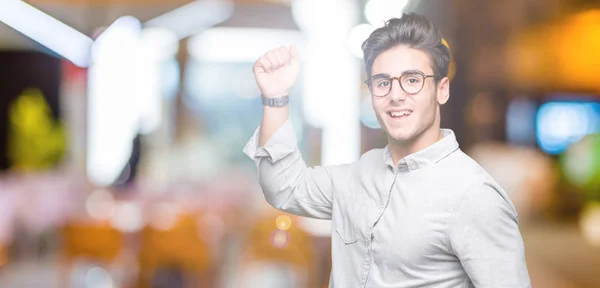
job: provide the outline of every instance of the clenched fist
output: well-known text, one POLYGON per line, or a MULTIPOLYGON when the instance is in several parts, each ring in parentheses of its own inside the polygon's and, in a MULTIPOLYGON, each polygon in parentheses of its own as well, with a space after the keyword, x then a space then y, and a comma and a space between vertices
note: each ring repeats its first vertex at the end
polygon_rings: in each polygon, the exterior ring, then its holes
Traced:
POLYGON ((259 58, 254 65, 253 70, 258 85, 264 97, 273 98, 280 97, 289 94, 289 93, 299 74, 300 64, 299 53, 293 44, 289 48, 282 46, 268 52, 259 58))

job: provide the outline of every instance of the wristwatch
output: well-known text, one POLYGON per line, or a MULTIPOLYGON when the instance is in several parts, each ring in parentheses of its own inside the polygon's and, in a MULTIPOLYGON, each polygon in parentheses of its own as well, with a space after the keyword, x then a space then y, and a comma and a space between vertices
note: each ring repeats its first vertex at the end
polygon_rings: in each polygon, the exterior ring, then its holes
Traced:
POLYGON ((289 102, 289 95, 287 95, 277 98, 268 98, 263 96, 262 99, 262 101, 263 105, 271 107, 281 107, 286 106, 289 102))

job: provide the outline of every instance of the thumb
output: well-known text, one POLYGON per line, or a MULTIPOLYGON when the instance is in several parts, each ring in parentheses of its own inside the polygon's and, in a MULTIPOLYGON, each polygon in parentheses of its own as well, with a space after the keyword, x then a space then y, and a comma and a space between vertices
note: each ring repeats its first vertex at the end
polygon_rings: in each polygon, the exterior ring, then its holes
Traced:
POLYGON ((290 55, 292 60, 296 60, 298 61, 300 60, 300 56, 298 51, 295 45, 293 44, 291 44, 290 47, 290 55))

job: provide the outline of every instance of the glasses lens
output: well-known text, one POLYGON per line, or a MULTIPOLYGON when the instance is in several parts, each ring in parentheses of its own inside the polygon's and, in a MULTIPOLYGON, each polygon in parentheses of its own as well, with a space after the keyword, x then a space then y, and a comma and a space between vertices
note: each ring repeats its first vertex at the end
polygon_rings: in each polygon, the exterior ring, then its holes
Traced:
POLYGON ((402 75, 402 76, 400 80, 403 90, 407 93, 412 94, 418 93, 422 88, 424 83, 424 77, 421 75, 417 73, 410 73, 402 75))
POLYGON ((392 81, 391 78, 383 77, 378 77, 373 79, 372 78, 370 87, 371 89, 371 93, 375 96, 381 97, 386 96, 389 92, 392 85, 392 81))

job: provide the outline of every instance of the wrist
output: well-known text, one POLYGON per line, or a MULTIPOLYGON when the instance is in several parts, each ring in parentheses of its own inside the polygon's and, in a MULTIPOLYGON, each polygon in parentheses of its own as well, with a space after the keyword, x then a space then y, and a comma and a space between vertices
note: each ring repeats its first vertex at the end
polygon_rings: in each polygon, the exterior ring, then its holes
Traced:
POLYGON ((285 95, 280 97, 275 98, 267 97, 262 96, 262 103, 264 106, 271 107, 284 107, 288 105, 289 101, 289 95, 285 95))
POLYGON ((280 92, 276 92, 272 93, 268 92, 266 93, 262 93, 262 97, 265 98, 280 98, 289 95, 289 91, 282 91, 280 92))

